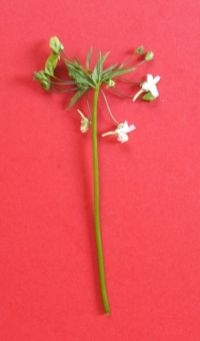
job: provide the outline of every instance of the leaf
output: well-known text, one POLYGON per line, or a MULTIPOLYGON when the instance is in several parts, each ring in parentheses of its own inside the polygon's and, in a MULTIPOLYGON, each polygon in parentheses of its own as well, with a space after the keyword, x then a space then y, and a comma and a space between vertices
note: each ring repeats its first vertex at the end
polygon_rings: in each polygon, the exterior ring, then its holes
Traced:
POLYGON ((88 89, 81 89, 83 90, 78 90, 71 99, 67 107, 69 109, 78 101, 87 90, 88 89))
POLYGON ((145 95, 143 95, 142 99, 146 101, 151 101, 155 100, 155 97, 150 93, 152 92, 150 92, 146 93, 145 95))
POLYGON ((154 53, 152 51, 148 51, 145 56, 145 60, 148 61, 150 61, 154 59, 154 53))
POLYGON ((102 72, 102 56, 100 51, 99 54, 99 55, 97 63, 93 70, 93 71, 91 76, 93 80, 96 83, 94 84, 98 84, 101 78, 102 72))
POLYGON ((103 65, 105 61, 110 53, 110 51, 109 51, 104 55, 102 56, 101 52, 100 50, 98 60, 96 65, 92 73, 92 76, 91 76, 93 80, 96 84, 98 84, 102 81, 103 69, 103 65))
POLYGON ((108 51, 105 53, 106 54, 102 56, 102 67, 103 65, 110 54, 110 51, 108 51))
POLYGON ((117 68, 118 64, 115 64, 109 67, 103 71, 102 81, 106 83, 110 80, 111 80, 112 71, 114 71, 114 70, 119 68, 119 67, 117 68))
POLYGON ((95 84, 98 82, 98 75, 97 64, 93 70, 91 77, 95 84))
POLYGON ((79 88, 88 87, 86 88, 93 87, 94 89, 95 85, 95 84, 91 77, 86 71, 80 64, 77 60, 73 61, 65 60, 65 63, 67 67, 69 74, 69 75, 76 83, 79 88))
POLYGON ((118 69, 123 69, 124 68, 124 64, 123 63, 119 65, 118 69))
POLYGON ((103 75, 106 75, 108 72, 108 74, 116 68, 118 64, 115 64, 111 66, 106 69, 103 70, 103 75))
POLYGON ((86 68, 89 69, 90 67, 91 60, 93 51, 92 47, 91 47, 88 52, 86 59, 86 68))
POLYGON ((64 47, 58 38, 59 37, 54 36, 52 37, 51 37, 49 42, 49 46, 52 50, 54 53, 58 54, 65 49, 64 48, 64 47))
POLYGON ((54 76, 54 71, 57 65, 59 58, 60 58, 59 55, 53 53, 53 54, 50 55, 47 60, 45 64, 45 73, 49 75, 50 76, 54 76))
POLYGON ((100 50, 99 55, 99 56, 97 64, 97 74, 98 82, 100 82, 102 76, 102 72, 103 58, 100 50))
POLYGON ((111 72, 110 76, 111 78, 118 77, 125 74, 132 72, 135 70, 135 67, 131 67, 129 68, 123 68, 125 69, 118 68, 118 69, 111 72))
POLYGON ((142 46, 138 46, 135 50, 135 53, 139 55, 143 55, 145 52, 144 46, 140 45, 142 46))

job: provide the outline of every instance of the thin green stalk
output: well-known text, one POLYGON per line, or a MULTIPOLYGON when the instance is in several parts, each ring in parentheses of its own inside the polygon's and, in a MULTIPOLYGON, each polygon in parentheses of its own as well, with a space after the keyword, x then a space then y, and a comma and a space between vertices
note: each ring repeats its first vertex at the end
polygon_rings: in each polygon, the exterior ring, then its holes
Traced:
POLYGON ((100 285, 102 300, 103 306, 105 313, 110 314, 110 309, 107 292, 105 278, 104 260, 103 251, 101 232, 100 223, 100 218, 99 195, 99 177, 98 154, 98 149, 97 126, 97 112, 99 92, 100 90, 98 85, 94 92, 92 112, 92 136, 93 158, 93 170, 94 192, 94 215, 95 229, 95 233, 97 252, 98 265, 100 285))

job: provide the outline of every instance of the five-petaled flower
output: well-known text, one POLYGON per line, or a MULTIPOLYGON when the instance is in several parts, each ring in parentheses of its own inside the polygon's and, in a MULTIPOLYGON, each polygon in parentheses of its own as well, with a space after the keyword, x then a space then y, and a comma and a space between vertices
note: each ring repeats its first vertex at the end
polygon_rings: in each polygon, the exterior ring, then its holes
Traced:
POLYGON ((80 130, 82 133, 86 133, 89 129, 91 123, 89 119, 85 116, 81 110, 77 109, 77 111, 81 117, 81 121, 80 130))
POLYGON ((151 74, 148 74, 145 82, 141 83, 141 89, 137 92, 133 98, 133 101, 135 101, 142 93, 146 92, 150 92, 151 95, 155 98, 156 98, 160 95, 159 94, 156 84, 160 81, 160 76, 153 77, 151 74))
POLYGON ((118 124, 116 129, 112 131, 107 132, 102 134, 103 137, 111 135, 115 135, 117 137, 117 141, 123 143, 128 141, 128 133, 135 130, 136 128, 134 124, 128 125, 128 123, 126 120, 124 123, 120 123, 118 124))

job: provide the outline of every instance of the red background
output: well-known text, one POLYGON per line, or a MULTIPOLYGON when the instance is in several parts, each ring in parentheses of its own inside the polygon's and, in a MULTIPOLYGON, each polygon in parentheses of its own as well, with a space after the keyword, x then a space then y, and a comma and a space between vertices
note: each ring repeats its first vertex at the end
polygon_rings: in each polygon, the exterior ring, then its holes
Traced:
MULTIPOLYGON (((0 96, 1 100, 0 131, 0 329, 0 341, 106 341, 198 341, 200 337, 200 244, 199 213, 200 175, 199 144, 199 28, 199 17, 200 3, 187 0, 153 1, 126 0, 94 1, 67 0, 47 1, 1 0, 0 23, 1 41, 0 96), (40 69, 48 53, 48 37, 57 34, 63 42, 69 56, 78 55, 82 61, 90 45, 103 51, 112 50, 110 62, 121 61, 129 50, 141 44, 155 51, 156 59, 141 70, 142 77, 148 72, 161 75, 162 79, 159 84, 160 98, 154 103, 120 101, 109 96, 112 110, 119 119, 135 123, 137 130, 130 135, 130 141, 125 145, 118 144, 109 139, 100 139, 101 199, 102 225, 108 289, 112 311, 111 317, 103 316, 98 285, 92 214, 92 199, 91 144, 89 135, 84 136, 79 133, 79 119, 75 110, 66 111, 67 95, 45 94, 32 79, 33 71, 40 69)), ((101 101, 99 116, 101 116, 100 132, 113 127, 101 101)))

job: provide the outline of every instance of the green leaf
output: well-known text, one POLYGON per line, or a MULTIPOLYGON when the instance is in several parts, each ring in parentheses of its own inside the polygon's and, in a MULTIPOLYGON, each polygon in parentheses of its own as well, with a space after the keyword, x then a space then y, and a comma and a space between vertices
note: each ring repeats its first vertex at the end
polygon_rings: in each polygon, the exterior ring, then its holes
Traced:
POLYGON ((108 51, 105 53, 106 54, 102 56, 102 67, 103 65, 110 54, 110 51, 108 51))
POLYGON ((50 55, 47 60, 45 64, 45 73, 50 76, 54 76, 54 71, 57 65, 59 58, 60 58, 59 55, 53 53, 53 54, 50 55))
POLYGON ((142 46, 138 46, 135 50, 135 53, 139 55, 143 55, 145 52, 144 46, 140 45, 142 46))
POLYGON ((100 51, 99 54, 99 55, 97 63, 93 70, 91 77, 95 84, 99 83, 102 75, 102 56, 100 51))
POLYGON ((98 82, 98 75, 97 64, 93 70, 91 77, 95 84, 98 82))
POLYGON ((116 68, 118 64, 115 64, 103 70, 103 75, 107 75, 108 74, 116 68))
POLYGON ((51 82, 49 76, 45 74, 45 73, 42 69, 41 71, 35 72, 34 77, 34 79, 38 81, 42 87, 43 89, 48 90, 49 90, 51 86, 51 82))
POLYGON ((99 56, 97 64, 97 70, 98 78, 98 82, 100 82, 102 75, 103 58, 100 50, 99 55, 99 56))
POLYGON ((143 95, 142 99, 146 101, 151 101, 155 100, 155 97, 150 93, 152 92, 150 92, 146 93, 145 95, 143 95))
POLYGON ((98 60, 96 65, 92 73, 92 76, 91 76, 93 80, 96 84, 98 84, 102 81, 103 69, 103 65, 105 61, 110 53, 110 51, 109 51, 104 55, 102 56, 101 52, 100 50, 98 60))
POLYGON ((111 78, 118 77, 125 74, 132 72, 135 70, 135 67, 131 67, 129 68, 122 68, 124 69, 118 68, 118 69, 111 72, 110 76, 111 78))
POLYGON ((83 68, 77 60, 73 61, 67 60, 65 60, 65 63, 68 70, 69 75, 75 82, 79 88, 84 88, 95 87, 95 84, 91 77, 85 69, 83 69, 83 68))
POLYGON ((81 89, 83 90, 78 90, 75 94, 71 99, 67 107, 69 109, 78 101, 87 90, 88 89, 81 89))
POLYGON ((64 50, 64 48, 62 44, 58 38, 59 37, 54 36, 52 37, 51 37, 49 42, 49 46, 52 50, 53 52, 57 54, 64 50))
POLYGON ((152 51, 148 51, 145 56, 145 60, 148 61, 150 61, 154 59, 154 53, 152 51))
POLYGON ((92 47, 91 47, 88 52, 86 59, 86 68, 89 69, 90 67, 91 60, 93 51, 92 47))

